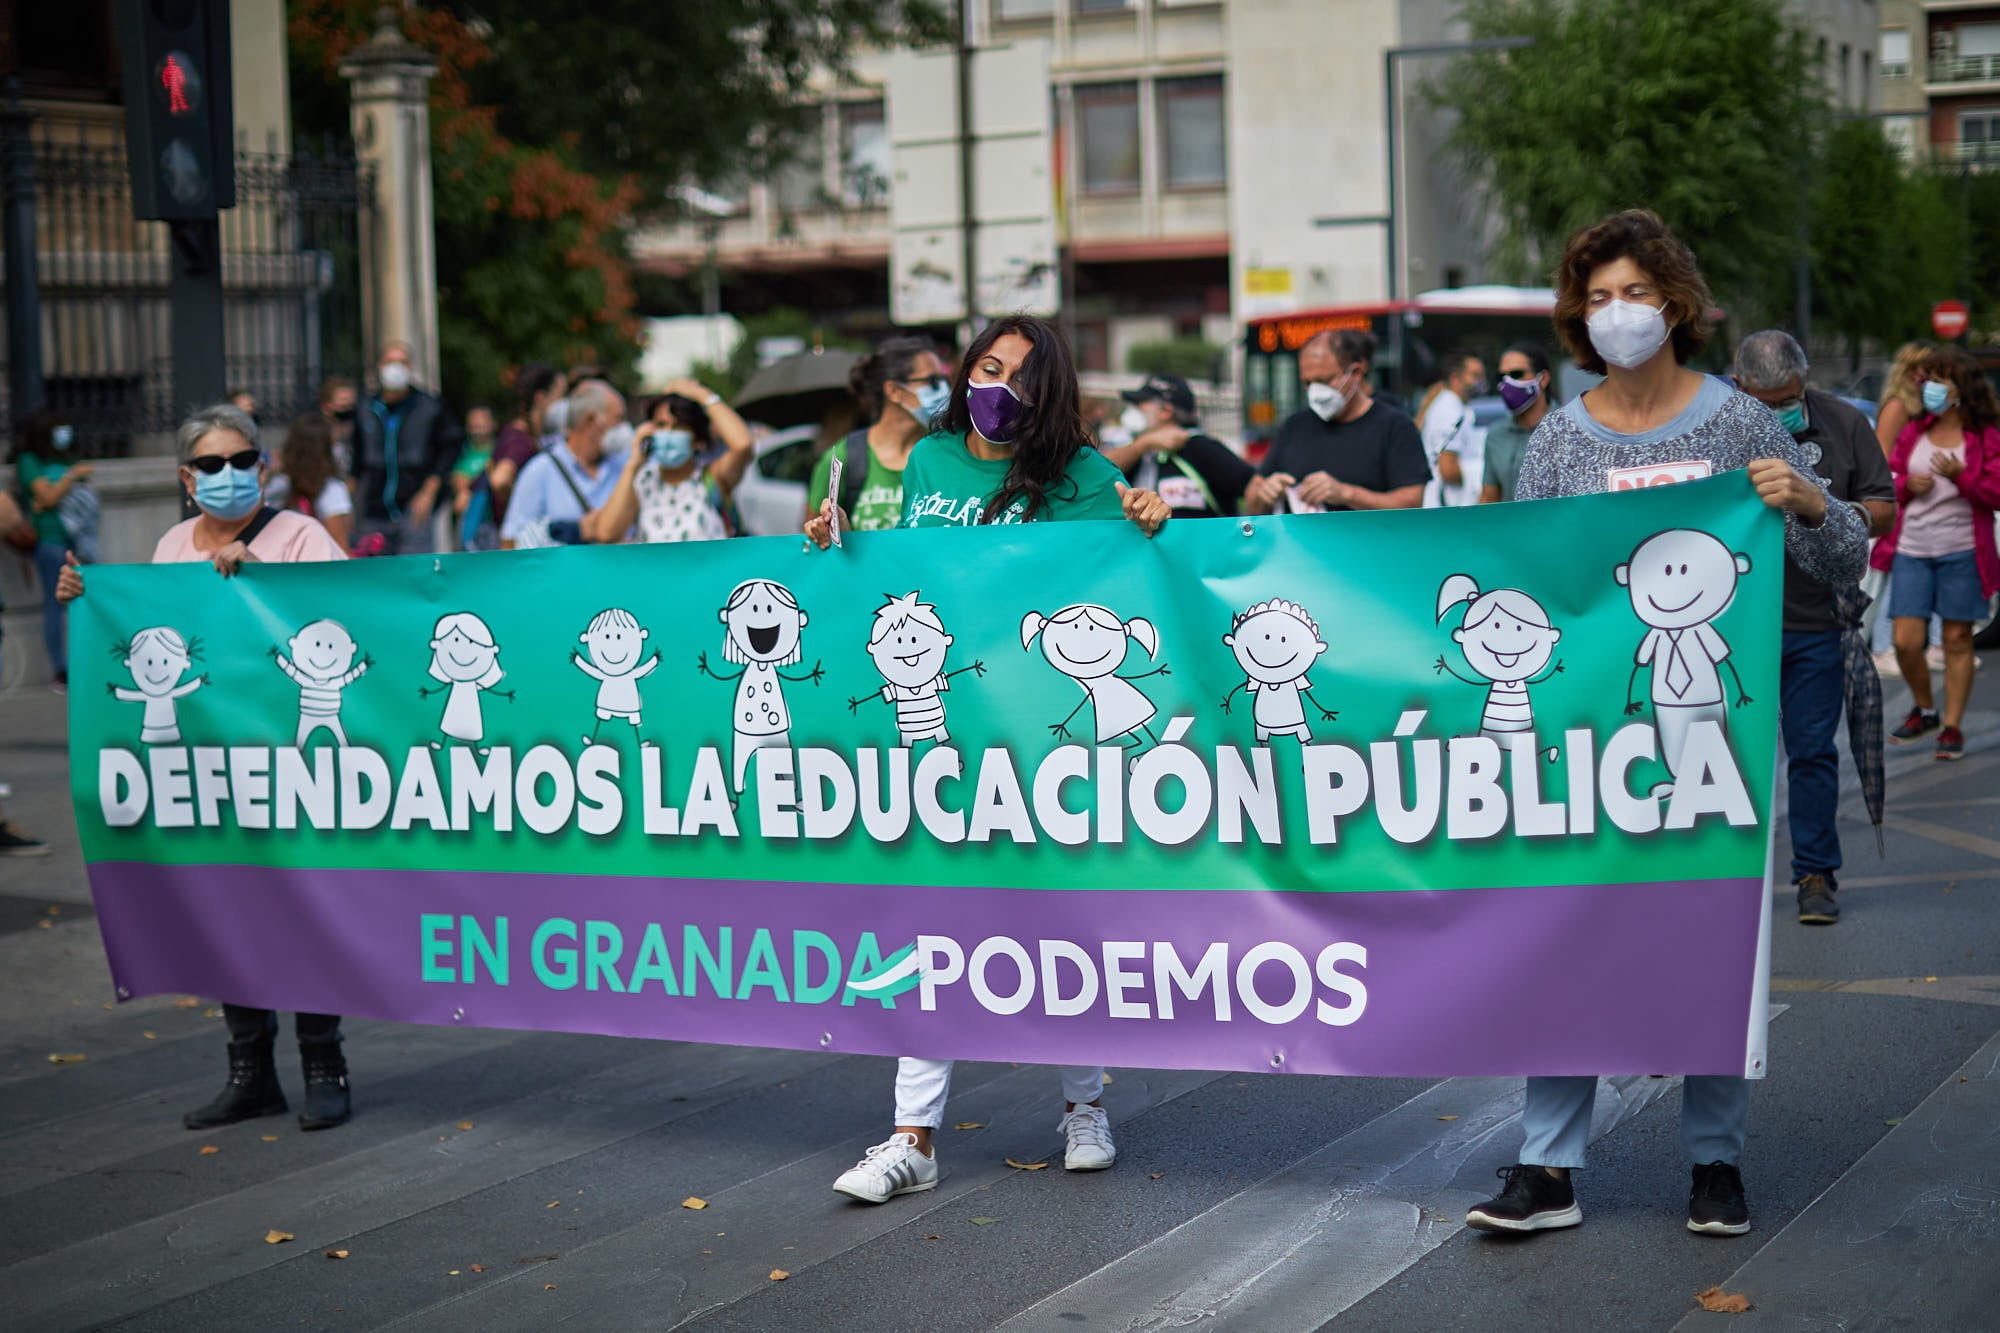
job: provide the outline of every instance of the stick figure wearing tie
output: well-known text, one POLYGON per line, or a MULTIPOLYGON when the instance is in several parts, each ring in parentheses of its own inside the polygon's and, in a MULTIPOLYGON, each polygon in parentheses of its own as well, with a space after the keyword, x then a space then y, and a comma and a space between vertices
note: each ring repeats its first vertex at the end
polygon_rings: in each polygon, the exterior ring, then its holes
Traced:
MULTIPOLYGON (((1739 576, 1750 572, 1750 560, 1707 532, 1678 528, 1649 536, 1613 574, 1617 582, 1628 589, 1635 614, 1649 628, 1637 651, 1627 689, 1625 715, 1636 715, 1645 705, 1631 696, 1640 668, 1651 665, 1650 695, 1664 763, 1670 775, 1676 775, 1690 728, 1704 719, 1725 727, 1728 710, 1719 673, 1726 667, 1734 683, 1737 708, 1752 703, 1730 658, 1731 648, 1711 623, 1732 603, 1739 576)), ((1654 789, 1657 796, 1670 793, 1671 782, 1654 789)))

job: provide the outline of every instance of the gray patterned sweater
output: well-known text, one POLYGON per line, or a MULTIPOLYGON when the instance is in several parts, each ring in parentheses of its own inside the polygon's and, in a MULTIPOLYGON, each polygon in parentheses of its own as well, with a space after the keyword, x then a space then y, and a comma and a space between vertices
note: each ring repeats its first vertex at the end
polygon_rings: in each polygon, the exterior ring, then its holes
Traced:
MULTIPOLYGON (((1609 430, 1587 415, 1580 397, 1545 415, 1526 446, 1516 494, 1522 500, 1601 493, 1609 489, 1608 473, 1624 468, 1704 461, 1717 473, 1746 467, 1754 458, 1783 458, 1803 475, 1826 487, 1801 447, 1762 403, 1708 376, 1690 404, 1672 420, 1650 431, 1625 435, 1609 430)), ((1853 506, 1829 498, 1825 519, 1814 529, 1789 512, 1785 514, 1785 548, 1804 573, 1835 588, 1856 583, 1867 566, 1868 530, 1853 506)))

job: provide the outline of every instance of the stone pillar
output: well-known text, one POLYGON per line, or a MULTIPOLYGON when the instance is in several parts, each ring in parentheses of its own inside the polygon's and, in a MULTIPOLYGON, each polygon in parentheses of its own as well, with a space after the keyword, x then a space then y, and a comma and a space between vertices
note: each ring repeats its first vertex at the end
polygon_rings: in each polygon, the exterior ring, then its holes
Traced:
POLYGON ((428 84, 437 67, 429 53, 401 36, 396 7, 385 5, 377 11, 377 32, 340 65, 340 74, 351 82, 353 136, 360 163, 373 173, 373 207, 363 211, 362 232, 363 326, 369 341, 363 353, 373 359, 382 344, 398 338, 411 346, 415 382, 434 392, 441 387, 428 95, 428 84))

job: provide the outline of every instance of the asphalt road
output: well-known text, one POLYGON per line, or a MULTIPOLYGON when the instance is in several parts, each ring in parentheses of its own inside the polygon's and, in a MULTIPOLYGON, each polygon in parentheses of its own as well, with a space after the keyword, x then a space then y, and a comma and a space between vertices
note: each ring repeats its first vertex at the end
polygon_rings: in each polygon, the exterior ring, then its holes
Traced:
MULTIPOLYGON (((1518 1080, 1412 1082, 1116 1069, 1107 1097, 1121 1157, 1111 1172, 1071 1176, 1060 1169, 1057 1078, 1045 1067, 960 1066, 944 1132, 941 1188, 870 1209, 832 1194, 830 1180, 888 1130, 890 1060, 613 1039, 349 1023, 347 1045, 359 1114, 347 1127, 308 1136, 287 1116, 192 1135, 177 1117, 220 1085, 223 1035, 209 1003, 161 997, 113 1007, 67 803, 61 708, 43 692, 0 698, 0 779, 16 789, 7 815, 51 840, 54 856, 0 862, 0 1305, 17 1329, 706 1327, 760 1330, 1310 1329, 1783 1327, 1968 1329, 2000 1326, 2000 821, 2000 710, 1975 711, 1962 764, 1894 752, 1885 861, 1852 806, 1841 925, 1797 927, 1786 888, 1775 901, 1771 1076, 1756 1090, 1745 1170, 1755 1229, 1738 1240, 1693 1236, 1681 1225, 1689 1177, 1676 1147, 1676 1080, 1624 1079, 1602 1091, 1590 1169, 1577 1177, 1584 1226, 1515 1242, 1476 1235, 1460 1219, 1519 1148, 1518 1080), (1748 1315, 1700 1315, 1693 1294, 1716 1284, 1753 1302, 1748 1315)), ((286 1041, 280 1069, 296 1102, 299 1078, 286 1041)), ((1492 965, 1563 967, 1560 956, 1492 965)))

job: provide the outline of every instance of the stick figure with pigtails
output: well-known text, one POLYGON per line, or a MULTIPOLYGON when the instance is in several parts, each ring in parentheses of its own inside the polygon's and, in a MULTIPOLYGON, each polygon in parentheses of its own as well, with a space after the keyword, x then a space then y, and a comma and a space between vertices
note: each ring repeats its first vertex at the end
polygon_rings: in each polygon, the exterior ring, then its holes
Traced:
POLYGON ((1256 743, 1265 744, 1275 735, 1295 736, 1302 744, 1311 744, 1313 735, 1304 710, 1308 701, 1326 722, 1336 720, 1338 711, 1326 709, 1312 695, 1313 685, 1307 674, 1327 648, 1317 624, 1301 604, 1276 600, 1258 603, 1233 617, 1231 632, 1223 637, 1247 678, 1224 697, 1221 706, 1226 714, 1237 691, 1250 691, 1256 743))
POLYGON ((1057 739, 1069 738, 1068 726, 1087 703, 1093 708, 1096 744, 1128 747, 1134 756, 1159 742, 1148 724, 1158 711, 1150 699, 1131 682, 1172 673, 1166 663, 1130 678, 1117 674, 1130 644, 1137 643, 1155 660, 1160 646, 1157 631, 1149 621, 1135 617, 1127 623, 1104 606, 1074 603, 1047 617, 1030 611, 1020 623, 1023 650, 1030 649, 1039 634, 1045 660, 1080 686, 1086 696, 1061 722, 1050 724, 1050 731, 1057 739))
MULTIPOLYGON (((1507 748, 1518 735, 1532 738, 1535 730, 1528 686, 1542 683, 1565 670, 1561 660, 1550 662, 1562 632, 1554 627, 1546 610, 1529 594, 1509 587, 1482 593, 1475 578, 1455 573, 1441 583, 1437 604, 1438 622, 1457 611, 1461 622, 1451 633, 1473 675, 1461 674, 1441 653, 1433 670, 1487 689, 1479 733, 1507 748)), ((1558 757, 1559 746, 1540 751, 1552 763, 1558 757)))
POLYGON ((145 703, 140 739, 143 744, 174 744, 180 741, 176 702, 211 681, 206 673, 182 684, 181 678, 201 655, 200 639, 185 639, 179 631, 164 625, 139 630, 127 643, 116 645, 111 651, 131 674, 136 688, 125 688, 107 682, 106 691, 119 701, 145 703))
POLYGON ((921 603, 919 590, 903 596, 889 595, 875 614, 868 650, 886 684, 876 694, 848 699, 849 712, 857 712, 861 704, 877 699, 893 705, 900 746, 910 748, 927 739, 941 746, 950 742, 941 692, 949 689, 951 678, 969 671, 983 677, 986 669, 982 660, 950 672, 943 671, 946 653, 955 638, 946 632, 934 605, 921 603))

